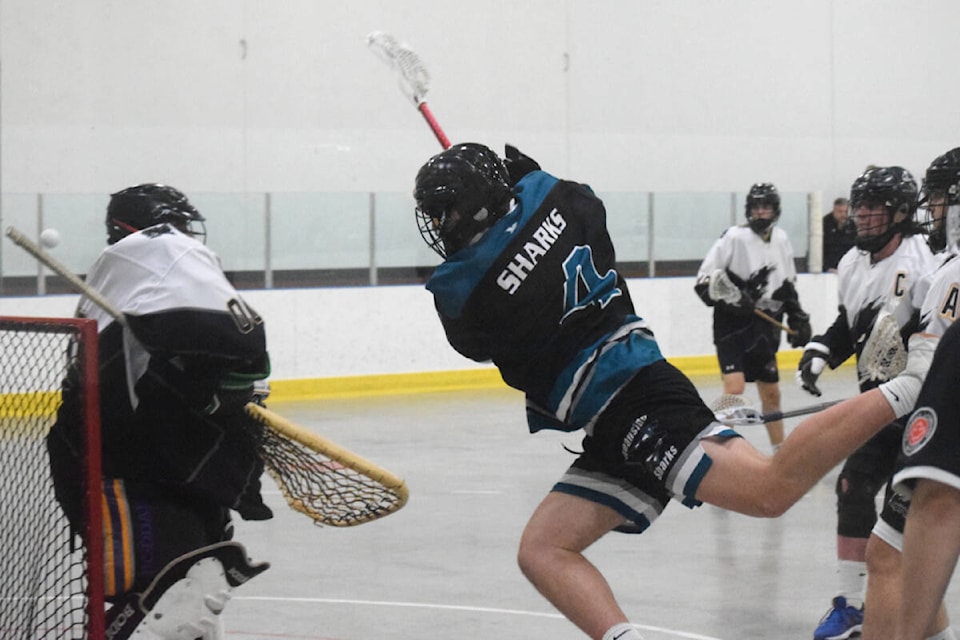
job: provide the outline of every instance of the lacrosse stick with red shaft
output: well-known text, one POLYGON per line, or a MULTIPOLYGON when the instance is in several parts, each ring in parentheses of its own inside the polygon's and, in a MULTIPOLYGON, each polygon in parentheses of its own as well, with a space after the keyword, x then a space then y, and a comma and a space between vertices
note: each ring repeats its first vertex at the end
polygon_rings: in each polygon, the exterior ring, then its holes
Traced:
POLYGON ((420 58, 408 45, 398 42, 391 34, 376 30, 366 36, 369 49, 399 74, 399 86, 404 95, 411 100, 423 117, 444 149, 450 148, 451 143, 429 108, 425 100, 429 87, 430 77, 420 58))

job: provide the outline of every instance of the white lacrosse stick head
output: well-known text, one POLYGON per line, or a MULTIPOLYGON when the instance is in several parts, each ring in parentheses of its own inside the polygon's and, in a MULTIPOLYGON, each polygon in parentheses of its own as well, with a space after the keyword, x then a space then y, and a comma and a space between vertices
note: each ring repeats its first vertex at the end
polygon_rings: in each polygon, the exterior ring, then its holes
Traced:
POLYGON ((408 45, 398 42, 391 34, 380 31, 374 31, 367 35, 368 46, 371 51, 399 73, 398 83, 403 94, 417 106, 424 102, 429 87, 430 77, 424 65, 417 55, 408 45))
POLYGON ((731 280, 725 269, 718 269, 709 274, 708 292, 708 296, 713 300, 735 305, 742 299, 742 292, 731 280))
POLYGON ((714 414, 717 421, 732 426, 758 424, 763 423, 762 414, 741 395, 723 394, 708 405, 714 414))
POLYGON ((869 335, 857 360, 858 377, 861 382, 872 381, 886 381, 892 379, 905 369, 908 355, 900 330, 900 326, 895 317, 885 310, 879 310, 869 335))

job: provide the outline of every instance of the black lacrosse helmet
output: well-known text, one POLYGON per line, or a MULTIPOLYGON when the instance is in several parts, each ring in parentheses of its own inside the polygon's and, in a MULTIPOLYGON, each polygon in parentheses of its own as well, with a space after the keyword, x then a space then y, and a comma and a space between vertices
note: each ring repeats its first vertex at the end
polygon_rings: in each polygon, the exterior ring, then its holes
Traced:
POLYGON ((749 227, 756 233, 762 235, 778 220, 781 214, 781 202, 779 194, 775 186, 771 183, 757 183, 752 185, 745 199, 745 212, 749 227), (752 208, 763 205, 770 206, 773 210, 773 218, 754 218, 752 208))
POLYGON ((935 253, 941 251, 947 246, 947 212, 950 207, 960 206, 960 147, 957 147, 934 159, 927 169, 923 181, 918 204, 918 217, 921 209, 927 213, 918 223, 922 231, 926 232, 928 244, 935 253), (945 207, 939 211, 939 215, 935 215, 934 208, 945 207), (936 205, 931 205, 931 200, 936 201, 936 205))
POLYGON ((859 206, 884 205, 888 218, 888 227, 883 233, 874 235, 862 235, 858 229, 854 244, 858 249, 872 253, 879 251, 898 233, 908 234, 913 232, 913 216, 916 210, 919 191, 915 180, 910 172, 900 166, 870 167, 855 180, 851 188, 850 205, 851 211, 855 213, 859 206))
POLYGON ((461 143, 453 146, 429 159, 418 172, 415 183, 416 216, 420 233, 429 247, 445 258, 468 246, 507 212, 512 195, 507 170, 501 158, 488 147, 477 143, 461 143))
POLYGON ((146 183, 126 188, 111 195, 106 214, 106 221, 108 244, 112 244, 137 231, 162 223, 168 223, 183 232, 205 241, 206 233, 203 217, 182 192, 170 186, 156 183, 146 183))

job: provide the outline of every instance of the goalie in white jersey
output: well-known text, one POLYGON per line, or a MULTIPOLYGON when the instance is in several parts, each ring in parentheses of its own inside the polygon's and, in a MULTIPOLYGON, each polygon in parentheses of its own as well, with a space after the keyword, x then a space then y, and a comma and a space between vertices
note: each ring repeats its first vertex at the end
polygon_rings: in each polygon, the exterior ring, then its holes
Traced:
MULTIPOLYGON (((839 314, 831 327, 808 342, 798 368, 797 379, 802 388, 819 397, 817 378, 827 364, 834 369, 853 355, 857 355, 861 392, 872 389, 887 381, 866 371, 861 352, 880 315, 895 312, 902 336, 909 336, 916 328, 919 316, 918 283, 936 267, 936 260, 922 237, 915 234, 914 217, 918 193, 916 181, 908 171, 898 166, 870 168, 855 180, 851 188, 851 207, 857 228, 855 247, 845 254, 838 267, 839 314)), ((838 502, 837 545, 839 588, 831 607, 814 633, 814 640, 831 640, 848 637, 862 628, 867 542, 877 518, 875 498, 890 476, 897 453, 902 425, 893 422, 849 457, 839 475, 836 487, 838 502)))
MULTIPOLYGON (((149 640, 220 638, 219 614, 233 588, 266 569, 266 564, 250 564, 241 545, 232 542, 231 510, 245 519, 262 520, 273 516, 260 495, 260 428, 243 410, 253 393, 253 381, 267 377, 269 366, 263 322, 227 281, 216 255, 194 236, 204 235, 202 217, 180 191, 166 185, 142 184, 113 194, 107 209, 108 245, 87 274, 87 283, 123 312, 123 323, 83 297, 76 313, 98 320, 104 521, 105 597, 113 606, 107 613, 107 637, 112 640, 134 636, 149 640)), ((78 447, 77 384, 69 377, 64 383, 64 401, 47 441, 57 496, 76 531, 81 531, 78 447)))
MULTIPOLYGON (((775 225, 781 214, 781 202, 776 187, 769 183, 753 184, 747 195, 745 205, 747 224, 728 228, 710 249, 699 270, 695 291, 708 306, 714 307, 713 332, 725 394, 743 395, 747 382, 756 382, 764 414, 780 411, 779 373, 776 356, 781 340, 781 329, 777 324, 785 314, 791 331, 787 339, 793 347, 803 346, 811 336, 809 316, 801 307, 795 286, 796 276, 793 248, 786 232, 775 225), (757 311, 767 314, 765 319, 757 311)), ((785 438, 781 420, 767 423, 768 438, 775 449, 785 438)))

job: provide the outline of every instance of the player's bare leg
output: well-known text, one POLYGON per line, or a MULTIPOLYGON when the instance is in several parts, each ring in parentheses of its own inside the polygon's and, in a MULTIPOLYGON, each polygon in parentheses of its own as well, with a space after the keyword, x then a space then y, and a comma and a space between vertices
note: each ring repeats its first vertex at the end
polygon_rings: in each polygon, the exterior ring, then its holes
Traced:
POLYGON ((723 389, 725 394, 738 395, 744 395, 746 386, 745 377, 743 372, 724 373, 722 376, 723 389))
POLYGON ((882 637, 881 634, 895 628, 901 592, 900 586, 901 572, 900 553, 885 541, 872 534, 867 544, 867 585, 863 624, 861 635, 863 640, 876 640, 882 637))
POLYGON ((591 638, 600 640, 608 629, 627 620, 604 577, 582 554, 585 549, 616 526, 624 523, 624 518, 611 508, 563 493, 551 492, 544 499, 531 517, 522 535, 518 556, 519 565, 523 573, 544 597, 591 638))
MULTIPOLYGON (((880 640, 888 635, 890 630, 895 629, 902 595, 902 553, 875 534, 870 537, 867 547, 867 587, 863 626, 861 633, 861 640, 880 640)), ((926 638, 935 637, 949 626, 949 619, 945 605, 941 603, 936 615, 926 631, 926 638)))
MULTIPOLYGON (((762 382, 758 380, 757 387, 760 400, 762 413, 766 414, 781 411, 781 395, 779 383, 762 382)), ((767 422, 766 427, 770 443, 775 450, 782 444, 784 437, 784 429, 783 420, 767 422)))
POLYGON ((903 573, 902 586, 905 594, 911 594, 911 599, 901 598, 896 636, 897 640, 912 640, 926 637, 925 632, 938 615, 935 611, 938 606, 942 611, 942 602, 960 554, 960 545, 957 541, 957 532, 960 528, 960 492, 950 486, 926 479, 920 479, 914 490, 905 528, 903 553, 907 561, 902 565, 903 573))

